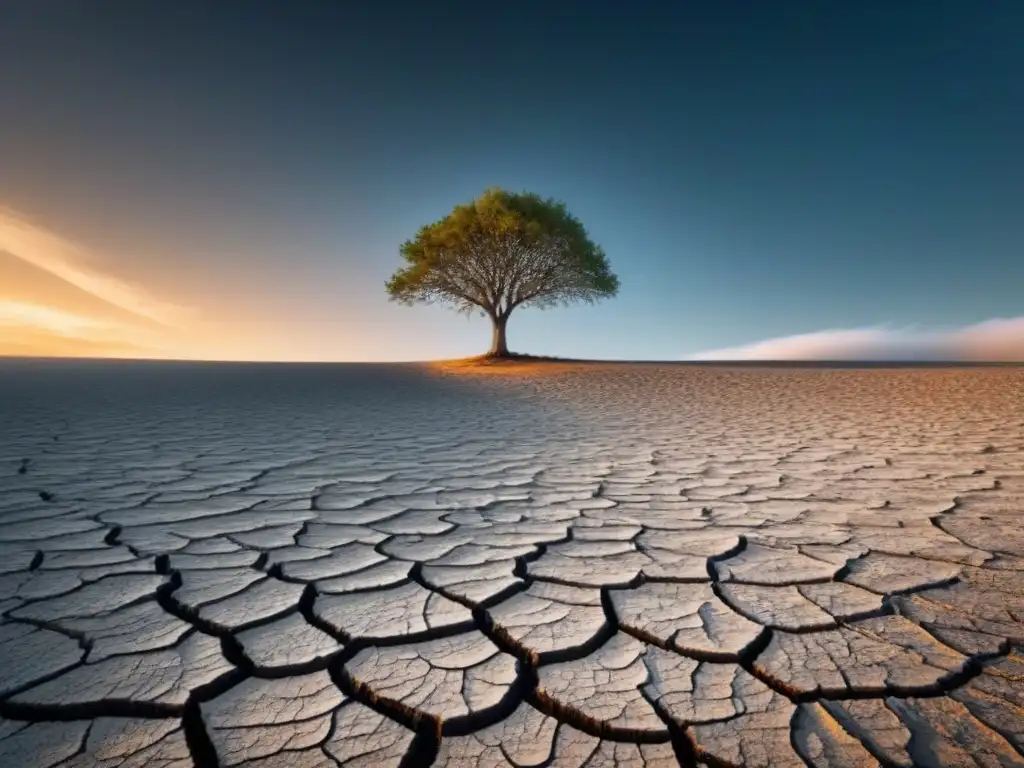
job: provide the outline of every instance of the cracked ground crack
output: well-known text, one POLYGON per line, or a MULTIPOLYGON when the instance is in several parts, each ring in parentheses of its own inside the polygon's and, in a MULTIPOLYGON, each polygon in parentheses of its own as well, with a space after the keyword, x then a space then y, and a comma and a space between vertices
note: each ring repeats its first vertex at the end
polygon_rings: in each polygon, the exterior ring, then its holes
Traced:
POLYGON ((295 407, 281 394, 255 419, 244 402, 214 398, 185 418, 166 405, 84 411, 42 448, 27 422, 11 453, 34 458, 26 471, 0 477, 0 645, 0 749, 8 764, 26 764, 44 743, 84 762, 137 734, 138 750, 102 759, 192 760, 198 765, 479 765, 815 765, 1016 764, 1021 758, 1024 541, 1016 533, 1024 491, 1024 413, 1006 393, 1020 373, 726 369, 653 367, 530 379, 527 399, 513 380, 474 381, 399 369, 362 371, 376 386, 362 391, 339 376, 327 408, 295 407), (984 404, 964 411, 954 392, 985 392, 984 404), (402 408, 379 407, 400 381, 402 408), (927 408, 907 396, 929 383, 927 408), (458 424, 453 437, 426 425, 458 424), (770 399, 748 397, 767 386, 770 399))

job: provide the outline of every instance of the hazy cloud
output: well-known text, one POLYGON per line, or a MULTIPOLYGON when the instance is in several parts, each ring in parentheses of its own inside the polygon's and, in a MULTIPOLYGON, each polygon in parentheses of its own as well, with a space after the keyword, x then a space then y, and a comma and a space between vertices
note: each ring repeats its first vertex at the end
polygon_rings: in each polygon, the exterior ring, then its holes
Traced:
POLYGON ((1024 317, 992 319, 978 324, 946 330, 921 330, 913 328, 874 327, 850 329, 833 329, 764 340, 745 345, 702 352, 688 357, 693 360, 807 360, 920 361, 1024 362, 1024 317))
POLYGON ((95 266, 98 261, 88 250, 30 222, 12 211, 0 208, 0 249, 81 289, 101 300, 137 316, 168 326, 174 326, 186 320, 191 314, 186 308, 158 300, 140 287, 125 282, 95 266))
POLYGON ((0 327, 16 327, 21 326, 37 328, 55 334, 69 338, 92 338, 97 332, 108 331, 112 326, 108 322, 55 308, 26 302, 4 300, 0 299, 0 327))

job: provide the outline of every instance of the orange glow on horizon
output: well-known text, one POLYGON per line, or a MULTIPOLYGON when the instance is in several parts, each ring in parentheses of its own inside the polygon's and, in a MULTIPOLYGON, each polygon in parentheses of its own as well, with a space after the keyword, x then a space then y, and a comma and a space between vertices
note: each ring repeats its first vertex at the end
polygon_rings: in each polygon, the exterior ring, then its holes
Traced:
POLYGON ((0 356, 63 357, 248 361, 318 361, 326 358, 312 334, 293 331, 287 322, 270 322, 263 317, 241 321, 232 315, 235 307, 216 307, 222 317, 161 297, 147 288, 122 280, 92 251, 44 229, 20 215, 0 207, 0 356))

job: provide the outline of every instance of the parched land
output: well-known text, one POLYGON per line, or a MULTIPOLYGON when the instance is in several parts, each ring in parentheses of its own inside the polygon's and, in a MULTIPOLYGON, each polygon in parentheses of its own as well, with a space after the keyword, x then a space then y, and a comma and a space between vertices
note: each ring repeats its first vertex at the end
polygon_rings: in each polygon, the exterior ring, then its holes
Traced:
POLYGON ((8 361, 0 373, 0 766, 96 766, 521 766, 1024 766, 1024 368, 841 368, 559 363, 497 366, 480 376, 474 367, 222 365, 8 361))

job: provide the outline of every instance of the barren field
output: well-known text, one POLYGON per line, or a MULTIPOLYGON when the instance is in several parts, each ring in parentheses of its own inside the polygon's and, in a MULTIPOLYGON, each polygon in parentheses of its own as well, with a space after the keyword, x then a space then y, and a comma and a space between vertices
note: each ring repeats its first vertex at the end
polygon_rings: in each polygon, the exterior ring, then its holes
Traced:
POLYGON ((352 766, 435 765, 462 766, 1024 766, 1024 368, 778 368, 637 364, 524 366, 486 372, 414 366, 319 366, 7 361, 0 371, 0 767, 352 766))

